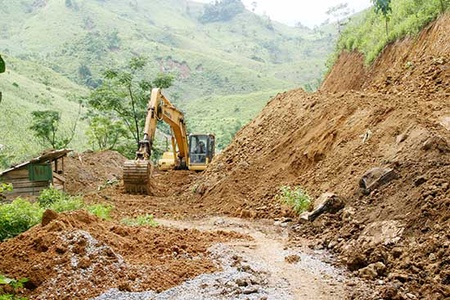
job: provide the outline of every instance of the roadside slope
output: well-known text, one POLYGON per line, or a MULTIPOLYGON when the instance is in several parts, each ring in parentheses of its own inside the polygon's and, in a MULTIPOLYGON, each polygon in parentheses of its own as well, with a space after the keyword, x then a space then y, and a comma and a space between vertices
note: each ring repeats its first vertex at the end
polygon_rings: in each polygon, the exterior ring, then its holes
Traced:
POLYGON ((447 270, 449 253, 450 212, 450 88, 449 83, 450 67, 449 35, 450 17, 446 15, 428 26, 417 39, 408 39, 388 46, 371 68, 365 69, 359 54, 343 54, 318 93, 310 94, 298 89, 278 95, 268 103, 260 115, 238 133, 230 146, 221 153, 197 183, 197 199, 212 212, 244 217, 268 218, 290 215, 275 198, 281 185, 299 185, 315 197, 325 192, 334 192, 343 198, 346 205, 345 211, 334 215, 323 214, 313 222, 295 226, 291 237, 294 242, 300 236, 316 236, 316 247, 327 247, 339 253, 342 260, 355 273, 371 279, 378 278, 385 280, 379 295, 392 299, 402 299, 409 292, 419 297, 431 297, 435 300, 450 296, 450 274, 447 270), (375 167, 390 168, 395 172, 396 178, 365 195, 360 191, 359 183, 364 173, 375 167), (382 269, 368 276, 366 267, 373 268, 373 263, 382 263, 382 269))

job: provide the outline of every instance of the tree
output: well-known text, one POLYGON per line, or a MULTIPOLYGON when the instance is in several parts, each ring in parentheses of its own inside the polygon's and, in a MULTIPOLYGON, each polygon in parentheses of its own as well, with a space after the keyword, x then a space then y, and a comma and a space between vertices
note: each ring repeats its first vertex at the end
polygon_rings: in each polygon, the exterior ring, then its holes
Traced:
MULTIPOLYGON (((75 134, 78 118, 75 122, 68 134, 62 133, 63 134, 58 134, 60 124, 61 120, 61 115, 59 112, 51 110, 47 110, 43 111, 32 111, 32 123, 29 128, 33 131, 35 135, 38 139, 42 146, 46 147, 50 146, 54 149, 66 148, 73 138, 75 134)), ((80 110, 78 114, 80 114, 80 110)))
POLYGON ((46 145, 50 144, 53 149, 57 149, 59 145, 59 141, 57 141, 56 134, 58 130, 60 119, 60 114, 56 111, 46 110, 48 111, 34 111, 31 113, 33 118, 31 127, 29 128, 35 132, 35 136, 39 138, 42 145, 46 146, 46 145))
MULTIPOLYGON (((4 61, 2 57, 1 56, 0 54, 0 73, 4 73, 6 70, 5 62, 4 61)), ((2 93, 0 90, 0 103, 2 99, 2 93)))
POLYGON ((118 143, 121 137, 126 136, 127 132, 123 125, 123 123, 108 116, 97 114, 99 115, 92 116, 89 121, 89 128, 87 132, 87 135, 89 139, 89 143, 95 148, 102 150, 109 149, 114 149, 118 143))
POLYGON ((345 24, 344 19, 345 21, 350 14, 350 10, 348 6, 348 3, 341 3, 337 5, 329 8, 326 12, 326 14, 332 16, 336 21, 337 26, 338 30, 338 33, 341 34, 342 28, 345 24))
POLYGON ((6 70, 5 62, 4 61, 2 57, 1 56, 0 54, 0 73, 4 73, 6 70))
POLYGON ((239 0, 220 0, 222 1, 217 1, 213 4, 206 4, 204 12, 201 17, 200 15, 199 21, 203 23, 207 23, 224 21, 228 21, 232 19, 237 15, 245 11, 245 7, 243 3, 239 0))
POLYGON ((384 16, 385 20, 386 35, 388 36, 388 23, 390 19, 390 15, 392 11, 391 4, 391 0, 371 0, 374 5, 375 12, 378 14, 380 13, 384 16))
MULTIPOLYGON (((128 139, 130 135, 137 145, 142 137, 142 130, 147 112, 146 108, 152 87, 167 88, 173 84, 173 76, 166 74, 159 74, 152 82, 142 74, 148 61, 143 57, 139 56, 131 59, 122 70, 110 69, 104 72, 103 80, 100 86, 91 92, 86 100, 88 107, 88 114, 87 114, 93 134, 97 140, 108 141, 109 146, 115 145, 113 141, 117 142, 116 138, 122 137, 128 139), (100 128, 109 125, 99 119, 100 114, 113 121, 114 125, 109 128, 116 131, 117 136, 112 135, 104 136, 108 132, 100 128), (126 131, 118 130, 126 127, 126 131)), ((102 147, 107 144, 103 143, 102 147)))

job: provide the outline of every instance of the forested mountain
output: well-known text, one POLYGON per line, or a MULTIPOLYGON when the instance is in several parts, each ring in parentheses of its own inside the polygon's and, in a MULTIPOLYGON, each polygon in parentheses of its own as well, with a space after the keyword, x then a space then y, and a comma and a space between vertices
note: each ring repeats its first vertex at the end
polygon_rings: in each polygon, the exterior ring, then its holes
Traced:
MULTIPOLYGON (((193 131, 216 132, 220 146, 225 146, 238 128, 250 120, 273 95, 294 87, 304 87, 309 90, 317 87, 325 69, 324 63, 332 50, 335 34, 332 26, 313 30, 303 27, 292 28, 272 21, 267 17, 258 16, 246 10, 239 0, 223 0, 211 5, 182 0, 135 0, 131 1, 109 0, 32 0, 14 1, 0 0, 0 52, 5 59, 8 71, 0 77, 0 88, 3 92, 3 100, 0 106, 2 116, 0 124, 4 132, 0 142, 3 146, 3 157, 12 151, 20 158, 40 150, 28 129, 30 112, 50 107, 63 109, 62 119, 67 119, 67 124, 72 124, 78 112, 76 100, 100 84, 103 71, 109 68, 123 66, 126 61, 135 56, 146 56, 149 62, 146 71, 152 79, 160 73, 171 74, 175 79, 172 87, 164 93, 186 112, 189 129, 193 131), (16 113, 21 116, 21 122, 12 117, 16 113), (26 135, 27 143, 21 139, 26 135), (14 134, 20 129, 21 135, 14 134)), ((82 136, 87 126, 82 124, 77 129, 77 135, 82 142, 72 143, 72 147, 81 149, 89 146, 82 136)))

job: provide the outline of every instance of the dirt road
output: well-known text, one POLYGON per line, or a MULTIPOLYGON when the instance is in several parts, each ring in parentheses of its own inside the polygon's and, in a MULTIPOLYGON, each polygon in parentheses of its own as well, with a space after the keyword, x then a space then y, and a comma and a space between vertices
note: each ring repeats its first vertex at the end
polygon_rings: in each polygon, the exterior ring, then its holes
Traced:
MULTIPOLYGON (((202 231, 231 231, 250 236, 250 240, 232 241, 213 245, 209 250, 210 255, 216 263, 220 264, 222 271, 201 275, 178 286, 158 294, 149 292, 139 293, 124 293, 114 289, 96 298, 97 300, 114 298, 119 299, 284 299, 346 299, 345 287, 350 281, 343 270, 334 267, 322 261, 327 259, 324 253, 313 251, 307 248, 299 249, 290 249, 285 246, 288 240, 287 223, 264 220, 250 221, 238 218, 214 217, 195 221, 178 221, 162 219, 156 220, 162 225, 170 228, 183 229, 196 229, 202 231)), ((359 281, 360 287, 364 285, 359 281)))

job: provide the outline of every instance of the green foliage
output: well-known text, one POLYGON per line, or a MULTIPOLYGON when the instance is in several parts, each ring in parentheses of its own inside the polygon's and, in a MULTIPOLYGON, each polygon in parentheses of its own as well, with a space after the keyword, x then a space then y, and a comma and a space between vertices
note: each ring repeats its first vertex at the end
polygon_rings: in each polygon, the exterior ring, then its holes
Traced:
POLYGON ((37 199, 40 207, 46 209, 51 209, 57 212, 70 211, 81 209, 84 205, 83 201, 81 197, 71 196, 68 194, 53 187, 43 190, 37 199))
POLYGON ((40 207, 45 208, 50 208, 54 203, 59 201, 61 200, 65 200, 67 197, 65 193, 53 187, 49 187, 51 188, 45 189, 40 193, 40 194, 37 199, 37 201, 40 207))
POLYGON ((388 27, 388 23, 390 18, 390 14, 392 11, 391 4, 391 0, 371 0, 374 5, 375 12, 378 14, 380 13, 384 16, 385 20, 385 24, 386 36, 390 35, 389 34, 388 27))
POLYGON ((12 191, 13 189, 13 188, 12 184, 11 184, 0 182, 0 194, 5 192, 12 191))
POLYGON ((159 225, 158 224, 154 219, 153 215, 149 214, 147 214, 145 215, 138 216, 135 218, 124 218, 121 220, 121 224, 122 223, 129 226, 149 226, 156 227, 159 225))
POLYGON ((420 1, 422 0, 399 0, 390 2, 383 0, 379 4, 374 10, 367 10, 358 17, 353 19, 345 28, 337 44, 337 49, 333 59, 327 66, 330 66, 339 53, 344 50, 351 51, 357 50, 361 52, 365 55, 366 63, 370 65, 375 59, 388 43, 407 36, 416 35, 426 25, 437 18, 441 12, 443 6, 448 11, 448 5, 441 6, 449 1, 447 0, 442 1, 438 0, 420 1), (388 34, 386 34, 386 27, 388 23, 390 28, 388 34), (382 13, 381 16, 374 12, 376 10, 382 13), (384 13, 389 17, 386 20, 384 13))
POLYGON ((206 5, 203 15, 198 20, 203 23, 220 22, 225 22, 230 20, 238 14, 244 12, 245 8, 244 4, 239 0, 222 0, 218 1, 215 1, 215 3, 206 5))
POLYGON ((391 0, 371 0, 372 4, 373 2, 374 8, 376 13, 382 13, 382 15, 386 18, 392 11, 391 4, 391 0))
POLYGON ((57 149, 56 144, 60 143, 56 141, 56 132, 57 132, 60 119, 60 114, 56 111, 48 110, 46 111, 34 111, 31 113, 33 118, 32 123, 30 129, 34 131, 36 136, 41 140, 43 145, 50 144, 53 149, 57 149))
POLYGON ((111 215, 111 212, 114 208, 114 206, 106 204, 93 204, 95 205, 90 205, 86 207, 86 210, 92 214, 104 220, 110 220, 111 218, 110 213, 111 215))
MULTIPOLYGON (((153 81, 153 86, 163 89, 166 89, 172 86, 175 78, 174 77, 173 75, 169 74, 159 73, 153 81)), ((148 87, 144 87, 142 88, 146 88, 148 87)))
POLYGON ((281 186, 280 188, 280 192, 277 197, 284 203, 292 207, 296 213, 300 214, 305 211, 310 207, 311 203, 311 197, 304 190, 299 187, 281 186))
POLYGON ((13 237, 27 230, 40 222, 42 216, 43 210, 37 203, 30 203, 29 201, 19 198, 18 198, 11 203, 3 204, 0 205, 0 241, 13 237))
POLYGON ((0 56, 0 73, 4 73, 6 69, 4 60, 3 59, 1 55, 0 56))
POLYGON ((152 87, 163 87, 167 88, 171 86, 174 78, 170 75, 164 74, 160 74, 152 81, 145 77, 144 68, 147 64, 147 59, 141 56, 137 56, 130 59, 126 67, 122 70, 110 69, 104 72, 104 79, 101 85, 93 91, 86 100, 89 110, 87 115, 90 125, 89 133, 91 143, 95 143, 101 148, 109 147, 110 149, 121 150, 121 146, 116 148, 117 143, 120 139, 125 140, 125 144, 133 144, 128 142, 128 137, 130 134, 137 145, 142 137, 142 130, 147 112, 146 108, 152 87))
POLYGON ((19 280, 9 278, 1 274, 0 275, 0 286, 2 285, 6 285, 10 286, 13 290, 13 294, 1 294, 0 296, 0 300, 27 300, 27 298, 25 297, 21 297, 17 296, 18 291, 23 288, 25 283, 29 281, 27 278, 23 278, 17 279, 19 280))
MULTIPOLYGON (((43 212, 47 209, 50 209, 59 212, 72 211, 80 209, 84 209, 102 219, 109 220, 110 214, 114 207, 108 204, 97 204, 86 206, 81 197, 73 196, 51 187, 43 190, 37 199, 37 202, 33 203, 27 200, 19 198, 15 199, 12 203, 0 204, 0 241, 13 237, 27 230, 41 221, 43 212)), ((138 221, 142 223, 146 222, 150 223, 150 218, 143 218, 138 221)))
POLYGON ((61 115, 59 112, 51 110, 46 110, 44 111, 32 111, 32 123, 30 128, 34 133, 41 143, 41 145, 45 147, 50 146, 54 149, 66 148, 73 138, 75 133, 76 127, 76 122, 69 135, 65 134, 59 135, 58 132, 61 120, 61 115))
POLYGON ((92 113, 91 111, 91 116, 89 120, 89 127, 86 133, 89 140, 89 143, 93 149, 103 150, 108 149, 116 149, 122 138, 127 136, 127 131, 124 125, 120 120, 105 116, 99 113, 92 113))

